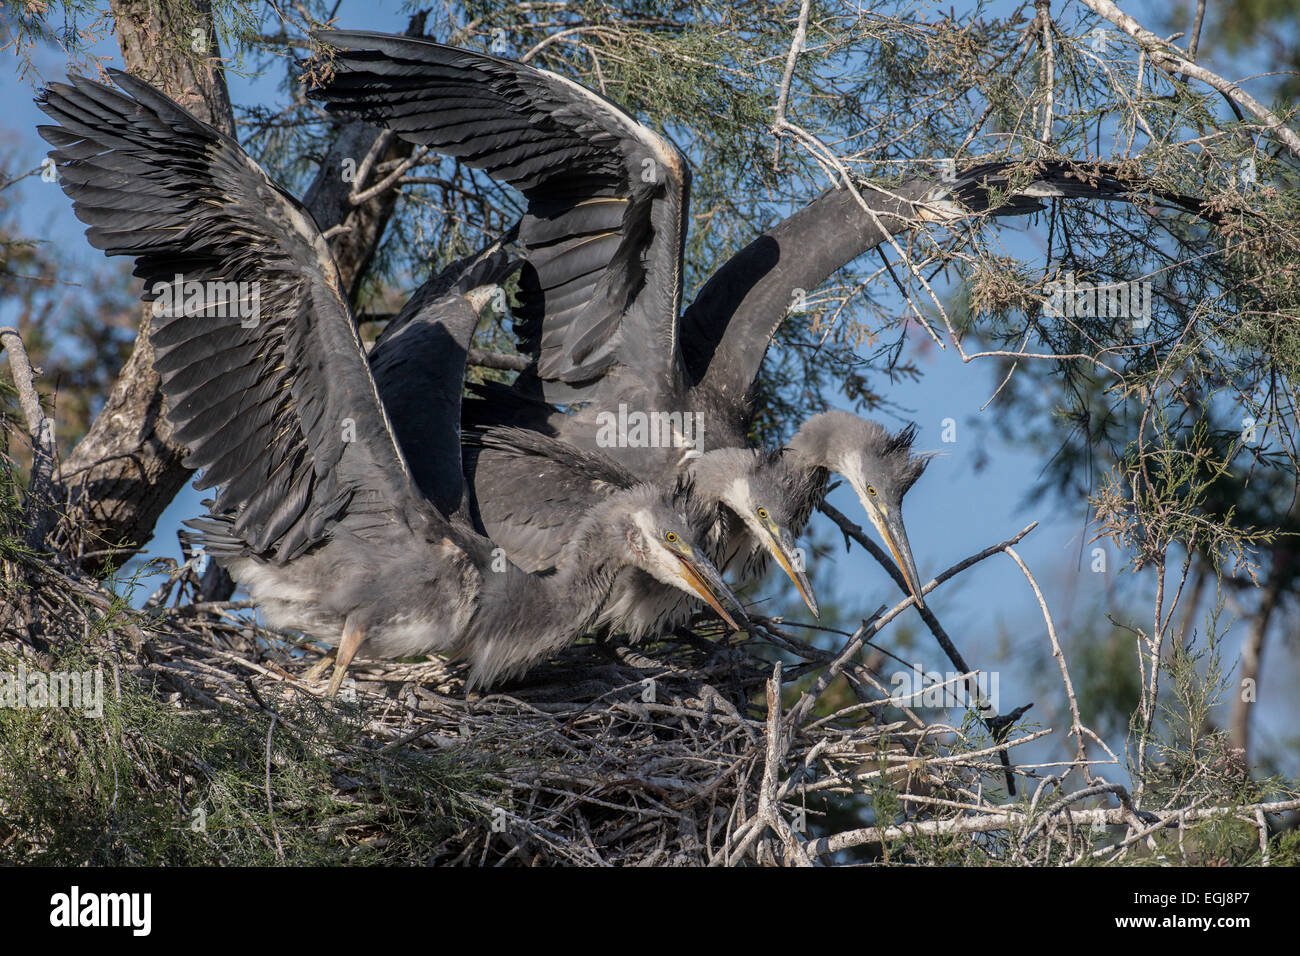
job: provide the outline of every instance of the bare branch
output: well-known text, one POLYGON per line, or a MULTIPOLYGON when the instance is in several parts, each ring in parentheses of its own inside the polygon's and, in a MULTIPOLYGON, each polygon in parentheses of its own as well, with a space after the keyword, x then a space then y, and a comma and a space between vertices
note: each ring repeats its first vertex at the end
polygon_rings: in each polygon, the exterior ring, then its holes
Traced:
POLYGON ((1298 157, 1300 157, 1300 136, 1278 117, 1238 86, 1185 57, 1159 37, 1144 28, 1132 17, 1121 10, 1110 0, 1080 0, 1084 5, 1137 40, 1154 62, 1171 74, 1180 72, 1203 82, 1254 116, 1298 157))
POLYGON ((24 344, 16 328, 0 326, 0 345, 8 354, 9 366, 20 404, 27 424, 33 455, 31 472, 28 482, 25 521, 27 525, 26 544, 35 551, 43 550, 46 536, 58 518, 52 503, 56 487, 55 470, 57 451, 53 423, 45 414, 34 381, 34 372, 24 344))

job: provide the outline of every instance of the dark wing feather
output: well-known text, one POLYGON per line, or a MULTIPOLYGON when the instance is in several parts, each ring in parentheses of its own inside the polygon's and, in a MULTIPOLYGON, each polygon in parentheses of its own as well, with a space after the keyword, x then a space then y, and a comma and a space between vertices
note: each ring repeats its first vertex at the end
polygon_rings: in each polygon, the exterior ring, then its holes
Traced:
POLYGON ((564 441, 531 429, 508 426, 488 428, 480 433, 467 435, 466 440, 519 457, 544 458, 558 464, 595 485, 607 485, 607 493, 620 489, 630 489, 643 481, 608 456, 580 448, 564 441))
POLYGON ((420 287, 378 338, 369 356, 372 375, 404 456, 421 491, 445 514, 452 514, 460 508, 463 484, 459 430, 447 427, 447 423, 460 421, 463 372, 478 313, 465 296, 477 289, 496 287, 519 266, 502 248, 504 240, 450 265, 420 287))
POLYGON ((466 434, 468 456, 481 516, 492 532, 493 541, 506 549, 514 563, 533 572, 557 567, 564 547, 594 504, 616 492, 640 484, 635 476, 602 454, 587 451, 528 428, 496 427, 466 434))
POLYGON ((308 212, 267 177, 237 144, 137 78, 113 71, 122 92, 82 78, 48 86, 37 103, 59 125, 40 127, 78 217, 88 224, 89 242, 111 255, 130 255, 153 308, 151 343, 176 437, 190 448, 186 466, 205 470, 198 487, 221 487, 211 513, 231 517, 234 536, 251 552, 283 563, 320 540, 356 497, 391 520, 442 519, 421 505, 378 398, 330 253, 308 212))
POLYGON ((643 379, 669 386, 679 379, 681 363, 676 333, 682 282, 681 260, 690 172, 681 151, 602 97, 558 75, 507 60, 417 39, 373 33, 324 31, 316 38, 334 48, 332 79, 311 94, 330 109, 388 127, 407 140, 455 157, 520 190, 530 202, 518 234, 527 256, 520 283, 519 330, 526 350, 536 355, 538 373, 550 401, 580 401, 594 381, 619 364, 636 370, 643 379))

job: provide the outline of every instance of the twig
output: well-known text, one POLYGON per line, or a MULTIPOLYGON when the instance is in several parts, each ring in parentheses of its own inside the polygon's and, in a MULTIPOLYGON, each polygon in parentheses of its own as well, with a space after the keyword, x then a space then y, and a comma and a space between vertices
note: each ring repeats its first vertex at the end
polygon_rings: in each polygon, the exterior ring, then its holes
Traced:
MULTIPOLYGON (((376 183, 360 192, 353 191, 349 196, 349 202, 355 206, 362 205, 397 184, 410 169, 424 161, 430 152, 430 147, 422 147, 410 156, 403 160, 392 172, 376 183)), ((360 175, 356 182, 361 182, 360 175)))
POLYGON ((1041 41, 1044 59, 1040 76, 1045 90, 1044 115, 1040 140, 1044 154, 1050 150, 1052 142, 1052 129, 1054 120, 1055 54, 1052 36, 1053 24, 1050 11, 1050 0, 1034 0, 1037 11, 1036 19, 1041 31, 1041 41))
MULTIPOLYGON (((787 56, 783 76, 779 87, 774 122, 774 129, 779 129, 785 121, 792 81, 799 53, 803 51, 806 40, 807 23, 810 10, 811 0, 802 0, 795 29, 787 56)), ((780 156, 781 137, 777 136, 773 148, 773 169, 777 168, 780 156)))
POLYGON ((27 491, 24 521, 27 525, 25 540, 28 547, 35 551, 43 550, 45 539, 57 519, 53 504, 55 466, 57 454, 53 423, 44 413, 34 382, 34 372, 25 346, 16 328, 0 326, 0 346, 7 351, 11 373, 30 436, 33 456, 27 491))
MULTIPOLYGON (((1013 809, 1000 812, 904 824, 886 827, 871 827, 842 832, 833 836, 810 841, 805 846, 807 853, 815 857, 866 844, 924 836, 948 836, 957 834, 1015 829, 1028 823, 1029 815, 1013 809)), ((1280 813, 1300 807, 1300 799, 1238 807, 1208 807, 1151 814, 1154 818, 1153 830, 1179 825, 1184 820, 1202 820, 1247 811, 1258 811, 1262 813, 1280 813)), ((1077 827, 1100 825, 1123 825, 1127 823, 1126 810, 1120 809, 1106 809, 1061 811, 1060 815, 1077 827)))
POLYGON ((265 788, 268 812, 278 858, 282 862, 286 860, 278 829, 276 824, 271 785, 271 760, 273 735, 278 715, 272 713, 271 719, 268 729, 266 743, 265 768, 265 788))
POLYGON ((1015 562, 1029 582, 1037 600, 1044 618, 1054 658, 1058 665, 1067 696, 1071 717, 1071 733, 1076 739, 1076 763, 1086 771, 1088 760, 1076 696, 1051 615, 1044 597, 1034 577, 1024 562, 1012 547, 1008 547, 1003 550, 1015 562))
MULTIPOLYGON (((818 508, 835 522, 845 536, 855 541, 870 553, 892 578, 905 595, 910 593, 905 579, 895 563, 861 528, 824 500, 818 508)), ((963 674, 974 672, 940 624, 932 609, 928 605, 918 612, 954 667, 963 674)), ((1013 721, 999 720, 997 710, 985 699, 977 684, 972 680, 967 686, 968 696, 974 701, 981 720, 992 733, 1004 735, 1013 721)), ((1037 526, 1036 521, 1012 538, 970 559, 936 579, 935 585, 979 560, 1002 551, 1007 551, 1037 526)), ((1016 792, 1013 770, 1004 751, 1000 757, 1004 762, 1005 778, 1009 794, 1014 796, 1016 792)), ((1030 704, 1018 709, 1017 714, 1023 714, 1030 704)), ((926 594, 932 589, 927 585, 921 593, 926 594)))
POLYGON ((530 360, 525 356, 493 352, 475 348, 471 348, 468 352, 467 363, 472 366, 511 371, 524 371, 530 366, 530 360))
POLYGON ((1239 105, 1254 116, 1298 157, 1300 157, 1300 135, 1284 124, 1282 120, 1238 86, 1185 57, 1159 37, 1142 27, 1135 19, 1118 8, 1112 0, 1080 0, 1084 5, 1134 38, 1147 52, 1152 61, 1168 72, 1188 75, 1210 86, 1230 101, 1239 105))

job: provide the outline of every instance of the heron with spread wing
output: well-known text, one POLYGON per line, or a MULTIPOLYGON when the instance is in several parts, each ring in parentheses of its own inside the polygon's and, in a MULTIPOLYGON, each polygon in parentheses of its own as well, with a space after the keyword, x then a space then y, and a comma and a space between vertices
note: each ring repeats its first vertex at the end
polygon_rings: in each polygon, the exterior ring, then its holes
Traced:
MULTIPOLYGON (((584 450, 534 430, 506 427, 466 432, 465 469, 471 478, 478 473, 478 460, 485 450, 497 457, 494 467, 506 461, 519 485, 504 494, 501 483, 492 485, 498 496, 486 504, 493 517, 506 510, 508 519, 491 521, 492 536, 518 566, 528 571, 548 572, 557 566, 571 528, 596 503, 618 489, 631 487, 641 480, 602 452, 584 450)), ((720 569, 738 567, 747 578, 759 575, 772 558, 790 578, 815 616, 819 609, 789 522, 801 511, 803 473, 782 455, 763 455, 750 449, 725 449, 691 458, 676 479, 677 493, 688 498, 687 511, 703 517, 704 524, 695 528, 713 564, 720 569)), ((370 353, 371 372, 417 482, 431 500, 455 504, 462 490, 460 481, 442 468, 443 459, 423 434, 443 420, 452 397, 439 395, 438 371, 444 350, 460 347, 449 340, 438 311, 427 308, 462 268, 457 263, 419 289, 381 333, 370 353)), ((631 567, 618 575, 600 620, 602 630, 625 633, 633 641, 670 631, 688 620, 698 604, 687 595, 631 567)), ((472 480, 464 504, 468 518, 483 527, 472 480)))
POLYGON ((174 436, 189 449, 186 465, 203 471, 197 487, 218 489, 207 517, 193 522, 205 550, 245 585, 273 625, 303 630, 340 649, 330 692, 336 692, 351 659, 361 647, 379 657, 436 653, 469 658, 471 684, 485 684, 520 671, 586 632, 598 617, 619 571, 630 567, 704 599, 735 627, 724 603, 743 619, 743 611, 690 530, 701 521, 653 484, 640 483, 612 494, 570 525, 555 574, 533 575, 501 558, 494 544, 464 520, 460 499, 460 402, 466 350, 488 287, 513 265, 498 248, 475 258, 426 308, 436 311, 451 347, 439 349, 423 465, 438 472, 424 477, 448 493, 430 497, 421 491, 379 394, 327 245, 309 213, 264 173, 233 139, 203 123, 154 88, 122 72, 111 71, 120 90, 81 78, 48 86, 37 101, 57 125, 40 127, 91 244, 109 254, 130 256, 154 306, 151 339, 174 436))
MULTIPOLYGON (((788 509, 807 518, 825 492, 829 471, 844 473, 900 566, 918 605, 922 602, 920 583, 901 516, 901 498, 924 467, 925 458, 907 455, 911 444, 858 417, 819 419, 817 435, 797 435, 785 460, 772 466, 770 456, 721 454, 748 448, 758 370, 775 323, 757 348, 754 338, 723 340, 745 354, 719 355, 695 335, 684 352, 680 321, 684 242, 691 170, 679 149, 603 97, 559 75, 500 58, 422 40, 383 34, 324 31, 316 37, 331 48, 332 77, 310 94, 335 111, 382 125, 411 142, 438 150, 521 190, 529 206, 509 238, 523 250, 518 329, 536 364, 509 389, 488 388, 486 398, 465 405, 468 426, 530 428, 585 449, 598 449, 640 478, 665 480, 689 469, 710 501, 728 506, 739 549, 756 557, 774 556, 789 575, 791 561, 758 526, 774 507, 747 491, 726 497, 736 481, 764 466, 798 473, 782 482, 801 496, 788 509), (692 414, 703 424, 703 455, 689 461, 673 443, 608 445, 600 441, 603 418, 622 408, 692 414), (553 409, 550 402, 578 405, 572 414, 553 409), (692 371, 702 364, 715 374, 702 379, 692 371), (843 426, 827 442, 826 425, 843 426)), ((548 549, 549 532, 585 499, 565 496, 574 481, 560 464, 516 455, 498 442, 469 460, 469 473, 479 514, 493 538, 522 560, 548 549), (529 489, 547 489, 546 500, 522 499, 529 489)))

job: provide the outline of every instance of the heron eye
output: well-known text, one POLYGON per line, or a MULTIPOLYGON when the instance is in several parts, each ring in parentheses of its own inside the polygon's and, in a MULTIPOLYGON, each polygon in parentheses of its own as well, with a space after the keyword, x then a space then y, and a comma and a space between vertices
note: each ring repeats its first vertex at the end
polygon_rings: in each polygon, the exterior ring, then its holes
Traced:
POLYGON ((670 531, 666 533, 665 538, 669 543, 675 543, 678 539, 678 535, 674 532, 670 531))
POLYGON ((877 492, 874 486, 868 486, 867 489, 868 494, 872 496, 876 496, 877 492))
POLYGON ((757 514, 762 519, 768 519, 768 513, 766 509, 759 508, 757 514))

